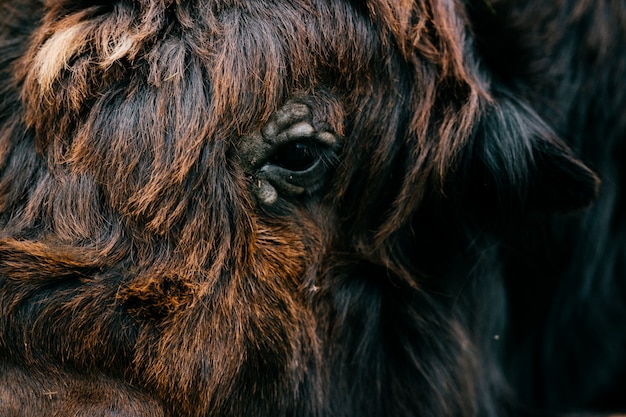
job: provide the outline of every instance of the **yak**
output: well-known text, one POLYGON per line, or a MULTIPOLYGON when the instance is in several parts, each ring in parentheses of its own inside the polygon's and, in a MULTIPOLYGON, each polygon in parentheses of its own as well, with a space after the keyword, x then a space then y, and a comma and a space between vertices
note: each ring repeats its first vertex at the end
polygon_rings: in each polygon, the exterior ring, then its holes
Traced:
POLYGON ((597 415, 626 411, 626 154, 626 4, 621 0, 42 0, 0 0, 0 416, 225 417, 229 416, 370 417, 463 417, 597 415))

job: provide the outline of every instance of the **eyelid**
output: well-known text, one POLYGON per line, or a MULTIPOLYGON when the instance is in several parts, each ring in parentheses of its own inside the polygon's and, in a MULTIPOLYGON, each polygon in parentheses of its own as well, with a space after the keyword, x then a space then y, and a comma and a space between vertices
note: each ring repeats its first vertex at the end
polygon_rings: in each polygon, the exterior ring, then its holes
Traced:
POLYGON ((296 102, 290 102, 276 112, 264 127, 240 139, 237 145, 238 156, 242 167, 250 181, 251 192, 259 203, 268 206, 273 205, 279 197, 302 196, 311 195, 319 191, 326 184, 330 171, 337 161, 338 153, 341 143, 340 138, 328 123, 314 123, 312 112, 308 105, 296 102))

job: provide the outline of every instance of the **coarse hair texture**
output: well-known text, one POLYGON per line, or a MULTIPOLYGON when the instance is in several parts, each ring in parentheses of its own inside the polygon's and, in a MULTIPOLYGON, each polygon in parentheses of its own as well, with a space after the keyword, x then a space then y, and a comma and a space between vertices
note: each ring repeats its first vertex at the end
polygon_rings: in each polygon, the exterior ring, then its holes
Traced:
POLYGON ((0 414, 10 416, 355 416, 486 417, 626 412, 624 344, 624 219, 621 193, 626 129, 626 6, 619 0, 506 1, 502 0, 303 0, 281 1, 243 0, 0 0, 0 414))

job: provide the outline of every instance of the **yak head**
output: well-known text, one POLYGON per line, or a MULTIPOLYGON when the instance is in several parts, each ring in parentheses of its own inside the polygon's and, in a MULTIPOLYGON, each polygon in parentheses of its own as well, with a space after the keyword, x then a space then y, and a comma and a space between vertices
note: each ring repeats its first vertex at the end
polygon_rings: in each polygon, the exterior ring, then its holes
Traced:
POLYGON ((452 390, 459 399, 474 382, 446 384, 473 364, 466 354, 467 334, 428 293, 429 280, 445 280, 447 260, 459 255, 463 241, 451 232, 472 219, 467 213, 579 207, 592 199, 597 181, 530 108, 495 82, 476 52, 469 20, 461 2, 442 0, 297 0, 293 1, 229 0, 129 0, 107 1, 51 0, 4 4, 0 116, 0 291, 2 309, 0 349, 20 363, 36 363, 39 369, 70 369, 132 383, 182 415, 307 414, 330 408, 359 394, 363 404, 384 404, 380 380, 420 379, 419 396, 397 394, 397 402, 439 403, 442 411, 452 390), (436 345, 459 354, 453 359, 412 341, 408 334, 424 337, 435 321, 440 327, 429 336, 436 345), (435 368, 443 369, 441 379, 431 378, 435 368))

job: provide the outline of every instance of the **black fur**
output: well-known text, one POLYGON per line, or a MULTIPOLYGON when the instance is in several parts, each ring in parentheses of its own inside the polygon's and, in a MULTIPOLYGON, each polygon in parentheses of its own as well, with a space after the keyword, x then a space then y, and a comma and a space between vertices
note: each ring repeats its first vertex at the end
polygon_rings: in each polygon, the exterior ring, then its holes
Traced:
POLYGON ((470 417, 594 415, 626 412, 626 195, 621 191, 626 177, 626 6, 622 0, 411 0, 301 0, 269 2, 258 0, 0 1, 0 414, 10 416, 371 416, 470 417))

